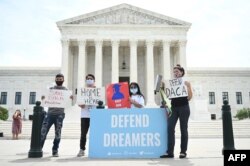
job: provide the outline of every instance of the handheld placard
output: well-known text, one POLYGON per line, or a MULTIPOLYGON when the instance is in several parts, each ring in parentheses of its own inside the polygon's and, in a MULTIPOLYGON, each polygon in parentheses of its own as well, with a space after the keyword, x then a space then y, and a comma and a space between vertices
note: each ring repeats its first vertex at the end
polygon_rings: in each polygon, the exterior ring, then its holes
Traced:
POLYGON ((155 89, 154 87, 155 91, 154 89, 155 94, 160 91, 161 84, 162 80, 162 75, 157 75, 156 78, 155 85, 155 89))
POLYGON ((162 103, 164 103, 163 108, 165 108, 168 113, 169 116, 171 116, 172 112, 171 107, 171 103, 169 99, 168 99, 164 90, 165 89, 164 84, 162 81, 162 75, 157 75, 155 83, 155 91, 154 89, 155 94, 158 92, 160 92, 162 103))
POLYGON ((163 88, 160 88, 160 93, 162 101, 162 103, 164 103, 165 104, 163 108, 165 108, 168 113, 168 116, 171 116, 172 112, 171 107, 171 103, 169 99, 168 99, 164 90, 164 86, 163 88))

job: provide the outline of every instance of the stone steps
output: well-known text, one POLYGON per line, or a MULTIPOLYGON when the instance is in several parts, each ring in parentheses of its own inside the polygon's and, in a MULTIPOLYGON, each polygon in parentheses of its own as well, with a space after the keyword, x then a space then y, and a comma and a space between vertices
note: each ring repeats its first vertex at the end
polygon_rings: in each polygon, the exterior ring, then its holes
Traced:
MULTIPOLYGON (((223 137, 222 132, 222 122, 221 120, 211 121, 191 121, 190 119, 189 124, 189 137, 192 138, 221 138, 223 137)), ((63 127, 62 134, 62 138, 69 139, 79 139, 80 137, 80 119, 79 122, 73 122, 65 121, 63 127)), ((250 138, 250 120, 244 120, 240 121, 234 120, 233 122, 233 126, 234 138, 250 138)), ((12 121, 0 121, 0 132, 3 132, 6 139, 11 139, 12 135, 11 131, 12 125, 12 121)), ((32 121, 23 121, 23 124, 22 133, 19 138, 30 139, 31 135, 32 121)), ((54 127, 52 126, 47 137, 49 139, 55 138, 54 137, 54 127)), ((179 123, 177 123, 176 128, 176 137, 179 138, 180 134, 179 123)))

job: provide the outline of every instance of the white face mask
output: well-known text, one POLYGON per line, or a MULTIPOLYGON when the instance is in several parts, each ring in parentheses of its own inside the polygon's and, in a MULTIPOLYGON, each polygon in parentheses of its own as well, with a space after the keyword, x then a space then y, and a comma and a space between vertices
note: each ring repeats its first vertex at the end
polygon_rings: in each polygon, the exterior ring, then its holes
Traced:
POLYGON ((133 94, 136 94, 138 92, 138 88, 130 88, 130 92, 133 94))
POLYGON ((86 79, 86 84, 89 85, 93 85, 94 84, 94 80, 92 80, 88 79, 87 81, 86 79))

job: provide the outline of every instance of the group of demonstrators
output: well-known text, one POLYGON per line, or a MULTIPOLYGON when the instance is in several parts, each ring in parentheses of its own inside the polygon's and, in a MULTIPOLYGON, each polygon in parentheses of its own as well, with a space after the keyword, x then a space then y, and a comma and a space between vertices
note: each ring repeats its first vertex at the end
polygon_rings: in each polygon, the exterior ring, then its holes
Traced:
MULTIPOLYGON (((59 144, 61 139, 61 132, 63 124, 64 116, 65 118, 64 108, 53 107, 49 107, 46 115, 43 121, 41 132, 41 145, 42 149, 45 141, 45 140, 50 128, 54 123, 55 129, 55 137, 53 143, 52 152, 52 156, 57 157, 59 156, 58 153, 59 144)), ((85 155, 86 143, 86 137, 89 129, 90 123, 90 111, 91 109, 96 107, 96 105, 92 105, 78 104, 81 109, 81 127, 80 148, 79 152, 76 156, 80 157, 85 155)), ((131 108, 143 108, 145 104, 144 96, 143 95, 140 90, 140 88, 138 84, 134 82, 132 82, 129 86, 129 92, 130 96, 129 101, 131 105, 131 108)), ((63 90, 67 90, 67 88, 63 86, 64 78, 63 74, 57 74, 55 78, 56 85, 55 86, 50 88, 51 89, 63 90)), ((91 74, 88 74, 85 78, 87 88, 95 88, 95 76, 91 74)), ((46 97, 42 96, 42 100, 46 99, 44 98, 46 97)), ((72 94, 69 98, 73 99, 72 94)))
MULTIPOLYGON (((180 120, 181 138, 181 149, 179 157, 181 158, 185 158, 187 154, 186 155, 188 140, 188 130, 187 132, 188 125, 188 121, 190 113, 189 105, 188 101, 192 98, 191 84, 187 81, 185 81, 185 85, 187 88, 188 96, 183 97, 179 97, 171 99, 171 105, 172 115, 168 119, 168 148, 167 153, 159 157, 164 158, 174 158, 175 134, 175 127, 178 119, 180 120)), ((55 137, 53 143, 52 152, 52 156, 58 157, 58 151, 59 145, 61 138, 61 132, 65 115, 64 108, 53 107, 49 107, 46 115, 43 121, 41 132, 41 147, 43 147, 47 135, 51 126, 54 124, 55 128, 55 137)), ((80 104, 78 105, 81 109, 81 128, 80 145, 80 149, 77 155, 79 157, 84 156, 86 148, 86 138, 90 125, 90 113, 91 109, 96 108, 96 104, 80 104)), ((141 92, 140 87, 137 82, 133 82, 129 84, 129 98, 130 108, 143 108, 145 105, 145 100, 143 95, 141 92)), ((49 89, 63 90, 67 90, 67 88, 63 86, 64 78, 63 74, 57 74, 55 78, 56 85, 49 89)), ((91 74, 87 74, 85 78, 86 88, 95 88, 95 76, 91 74)), ((174 69, 174 78, 181 78, 185 75, 185 70, 178 64, 174 69)), ((123 95, 119 91, 119 87, 114 86, 114 93, 113 98, 119 99, 123 95)), ((69 99, 73 99, 72 94, 69 99)), ((41 100, 45 99, 44 95, 41 100)))

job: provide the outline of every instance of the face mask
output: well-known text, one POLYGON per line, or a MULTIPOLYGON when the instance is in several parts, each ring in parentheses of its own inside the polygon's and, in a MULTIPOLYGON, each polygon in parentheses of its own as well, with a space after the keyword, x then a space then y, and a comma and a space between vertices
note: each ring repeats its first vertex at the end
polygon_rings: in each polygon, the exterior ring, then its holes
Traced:
POLYGON ((93 85, 94 84, 94 80, 92 80, 88 79, 90 80, 86 80, 86 84, 89 85, 93 85))
POLYGON ((130 92, 133 94, 136 94, 138 92, 138 88, 133 88, 131 90, 130 88, 130 92))
POLYGON ((64 81, 56 81, 57 86, 62 86, 63 82, 64 81))

